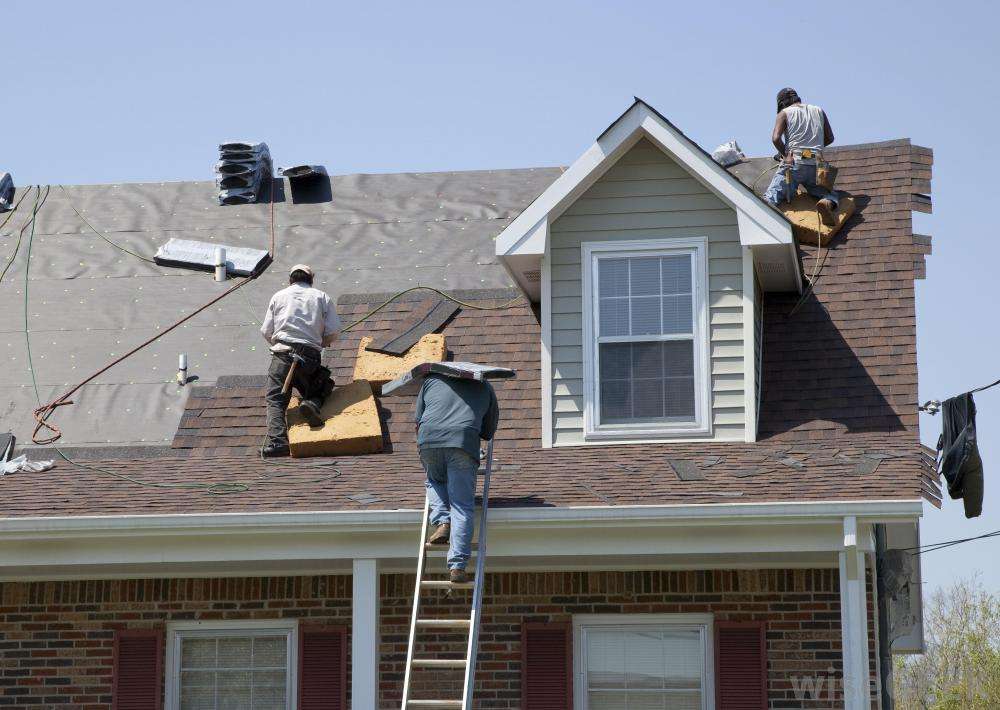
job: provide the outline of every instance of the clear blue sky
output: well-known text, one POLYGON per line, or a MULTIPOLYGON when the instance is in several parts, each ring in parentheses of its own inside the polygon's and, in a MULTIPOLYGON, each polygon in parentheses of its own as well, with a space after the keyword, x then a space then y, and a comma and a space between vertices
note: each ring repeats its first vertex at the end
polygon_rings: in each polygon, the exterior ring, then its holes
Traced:
MULTIPOLYGON (((444 2, 292 3, 264 2, 19 2, 3 6, 5 72, 0 168, 14 173, 18 184, 211 179, 215 145, 223 138, 266 138, 278 163, 323 162, 334 174, 566 165, 577 157, 636 94, 657 107, 706 148, 735 137, 749 153, 768 154, 775 91, 787 84, 828 110, 840 144, 906 137, 934 149, 933 216, 916 216, 915 231, 934 235, 934 255, 928 259, 928 280, 917 284, 920 400, 948 396, 1000 377, 996 276, 1000 252, 995 186, 1000 56, 995 34, 1000 11, 987 2, 696 3, 444 2)), ((926 542, 1000 529, 1000 392, 999 388, 979 396, 981 446, 987 469, 985 515, 965 522, 960 502, 946 501, 943 512, 928 507, 922 530, 926 542)), ((990 587, 1000 590, 1000 539, 967 544, 925 557, 925 579, 931 587, 979 570, 990 587)), ((941 418, 922 418, 923 441, 935 443, 941 418)))

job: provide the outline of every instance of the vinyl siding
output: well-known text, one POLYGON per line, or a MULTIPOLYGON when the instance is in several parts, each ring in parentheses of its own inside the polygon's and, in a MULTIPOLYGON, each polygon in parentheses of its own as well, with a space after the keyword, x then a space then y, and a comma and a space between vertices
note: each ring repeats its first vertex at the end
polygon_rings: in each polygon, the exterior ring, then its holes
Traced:
POLYGON ((742 282, 742 256, 739 241, 736 213, 664 153, 644 139, 634 147, 554 222, 550 230, 552 397, 553 445, 583 444, 583 403, 584 397, 582 323, 583 310, 581 245, 586 242, 708 237, 711 375, 713 436, 707 438, 718 440, 743 440, 745 415, 742 282))

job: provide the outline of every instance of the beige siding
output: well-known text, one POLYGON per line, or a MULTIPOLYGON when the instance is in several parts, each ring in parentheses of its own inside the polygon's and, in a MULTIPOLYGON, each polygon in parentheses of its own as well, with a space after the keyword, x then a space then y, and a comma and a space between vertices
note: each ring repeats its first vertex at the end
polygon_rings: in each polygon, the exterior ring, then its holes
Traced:
POLYGON ((713 439, 744 439, 744 361, 743 338, 742 260, 735 212, 656 147, 643 139, 551 225, 552 403, 553 444, 562 445, 583 442, 583 405, 582 280, 581 245, 586 242, 704 236, 708 238, 711 372, 713 439))

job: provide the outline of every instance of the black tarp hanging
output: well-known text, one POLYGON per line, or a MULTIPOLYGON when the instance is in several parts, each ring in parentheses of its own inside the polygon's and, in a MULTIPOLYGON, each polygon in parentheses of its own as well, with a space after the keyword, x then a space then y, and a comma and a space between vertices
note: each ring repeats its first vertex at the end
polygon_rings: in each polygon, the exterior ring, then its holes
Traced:
POLYGON ((946 479, 949 495, 954 499, 963 498, 966 518, 973 518, 981 515, 984 492, 984 475, 982 462, 978 449, 975 420, 976 408, 971 391, 942 402, 943 430, 937 446, 938 470, 946 479))

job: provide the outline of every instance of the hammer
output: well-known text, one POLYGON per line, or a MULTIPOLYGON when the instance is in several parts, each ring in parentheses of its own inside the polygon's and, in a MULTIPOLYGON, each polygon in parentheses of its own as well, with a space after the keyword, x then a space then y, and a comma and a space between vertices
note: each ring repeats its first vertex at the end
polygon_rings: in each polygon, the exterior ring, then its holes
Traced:
POLYGON ((299 354, 292 352, 292 363, 284 381, 282 390, 282 394, 288 394, 292 388, 293 379, 299 363, 304 363, 304 359, 299 354))

